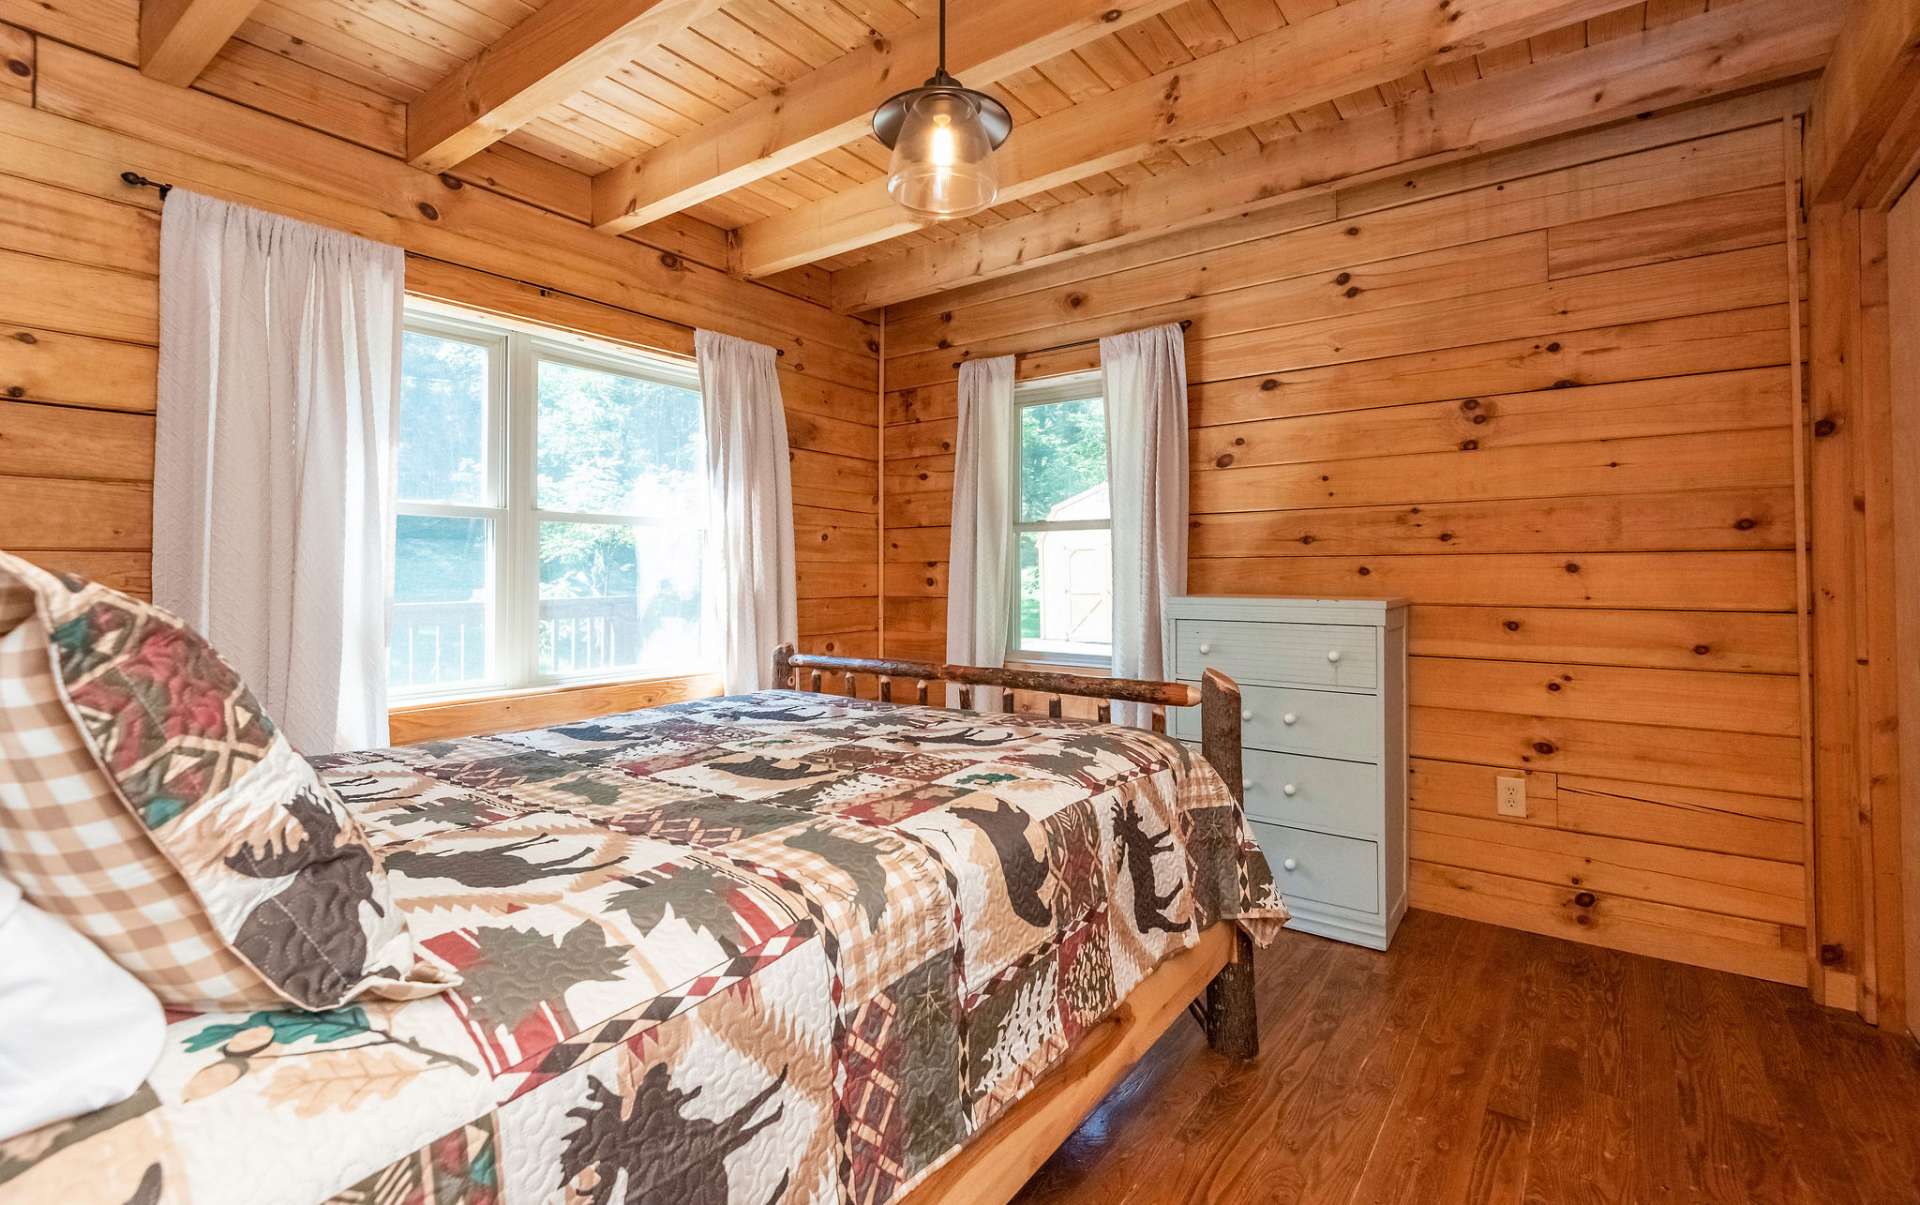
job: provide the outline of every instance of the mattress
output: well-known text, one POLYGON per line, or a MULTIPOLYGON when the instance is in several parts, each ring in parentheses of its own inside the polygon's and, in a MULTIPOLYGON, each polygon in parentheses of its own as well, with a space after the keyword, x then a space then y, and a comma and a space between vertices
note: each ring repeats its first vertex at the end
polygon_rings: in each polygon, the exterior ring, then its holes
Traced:
POLYGON ((172 1014, 162 1061, 132 1100, 0 1144, 0 1202, 282 1202, 884 1202, 897 1199, 1023 1094, 1154 967, 1224 918, 1267 940, 1285 918, 1266 866, 1223 782, 1188 746, 1144 731, 1074 721, 966 713, 788 691, 699 701, 527 732, 341 755, 316 762, 372 834, 415 935, 462 980, 443 995, 403 1003, 369 1002, 326 1013, 172 1014))

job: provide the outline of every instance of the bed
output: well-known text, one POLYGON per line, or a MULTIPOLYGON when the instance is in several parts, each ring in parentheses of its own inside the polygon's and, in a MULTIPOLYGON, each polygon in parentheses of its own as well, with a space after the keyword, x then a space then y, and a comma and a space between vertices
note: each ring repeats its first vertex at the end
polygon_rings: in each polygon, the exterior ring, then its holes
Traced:
POLYGON ((1058 717, 1060 692, 1164 703, 1192 700, 1194 687, 798 656, 780 649, 775 681, 805 687, 693 702, 531 731, 327 757, 317 763, 372 833, 414 933, 463 980, 445 994, 403 1003, 367 1002, 325 1013, 172 1014, 161 1064, 128 1102, 0 1144, 1 1202, 773 1202, 1005 1199, 1155 1036, 1191 1007, 1229 1053, 1252 1054, 1250 939, 1267 939, 1286 917, 1238 808, 1238 700, 1226 679, 1208 680, 1206 754, 1153 732, 1058 717), (928 680, 996 690, 999 712, 926 706, 928 680), (1050 692, 1049 716, 1012 715, 1015 687, 1050 692), (859 673, 878 676, 881 699, 851 697, 859 673), (917 683, 914 703, 889 701, 901 673, 917 683))

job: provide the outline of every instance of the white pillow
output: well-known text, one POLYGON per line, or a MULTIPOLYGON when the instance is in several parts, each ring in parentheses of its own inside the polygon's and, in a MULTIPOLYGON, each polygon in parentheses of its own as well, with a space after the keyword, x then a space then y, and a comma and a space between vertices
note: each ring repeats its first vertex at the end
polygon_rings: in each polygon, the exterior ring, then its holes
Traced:
POLYGON ((0 1142, 39 1127, 123 1101, 141 1086, 159 1058, 165 1033, 163 1009, 152 992, 65 923, 22 900, 18 886, 0 877, 0 1142))

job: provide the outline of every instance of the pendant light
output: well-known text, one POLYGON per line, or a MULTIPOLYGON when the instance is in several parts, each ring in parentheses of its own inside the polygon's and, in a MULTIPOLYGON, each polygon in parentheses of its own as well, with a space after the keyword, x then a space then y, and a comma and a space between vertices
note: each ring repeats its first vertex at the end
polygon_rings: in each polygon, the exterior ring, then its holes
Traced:
POLYGON ((966 216, 992 205, 998 193, 992 155, 1011 133, 1012 117, 1005 107, 986 93, 964 87, 946 71, 946 2, 939 4, 939 61, 936 73, 922 86, 897 94, 879 107, 872 118, 876 138, 892 151, 887 190, 896 202, 914 215, 934 220, 966 216))

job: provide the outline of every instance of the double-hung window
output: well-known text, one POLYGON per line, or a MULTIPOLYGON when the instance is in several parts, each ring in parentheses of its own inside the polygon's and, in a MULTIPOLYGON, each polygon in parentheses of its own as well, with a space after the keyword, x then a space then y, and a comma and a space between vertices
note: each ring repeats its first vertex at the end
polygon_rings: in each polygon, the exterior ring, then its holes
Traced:
POLYGON ((388 682, 394 696, 432 696, 686 672, 711 665, 700 617, 706 522, 705 452, 701 398, 693 365, 543 328, 483 320, 411 303, 406 320, 396 443, 395 554, 388 682))
POLYGON ((1098 372, 1026 381, 1016 386, 1014 548, 1017 569, 1010 648, 1011 658, 1091 664, 1106 663, 1111 657, 1112 571, 1106 415, 1098 372))

